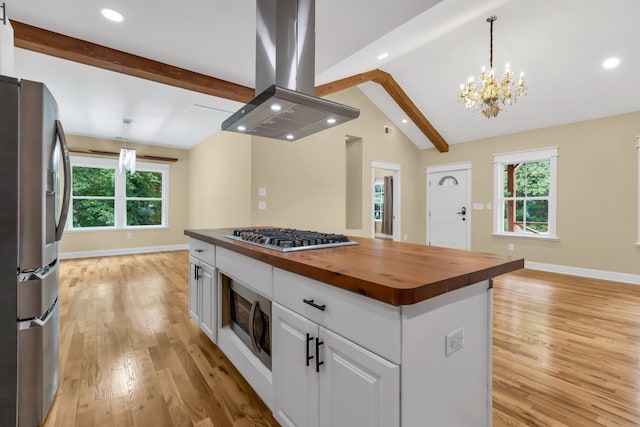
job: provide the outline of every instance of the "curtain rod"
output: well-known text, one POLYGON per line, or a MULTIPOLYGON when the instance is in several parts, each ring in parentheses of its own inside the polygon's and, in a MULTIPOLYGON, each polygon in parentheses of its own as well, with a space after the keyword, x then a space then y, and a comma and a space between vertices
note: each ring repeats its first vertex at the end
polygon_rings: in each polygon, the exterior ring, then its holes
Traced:
MULTIPOLYGON (((103 151, 87 149, 81 149, 69 148, 70 153, 84 154, 115 157, 119 157, 119 153, 117 152, 103 151)), ((163 162, 176 162, 179 160, 177 158, 163 157, 157 156, 143 155, 137 154, 135 158, 142 160, 154 161, 163 162)))

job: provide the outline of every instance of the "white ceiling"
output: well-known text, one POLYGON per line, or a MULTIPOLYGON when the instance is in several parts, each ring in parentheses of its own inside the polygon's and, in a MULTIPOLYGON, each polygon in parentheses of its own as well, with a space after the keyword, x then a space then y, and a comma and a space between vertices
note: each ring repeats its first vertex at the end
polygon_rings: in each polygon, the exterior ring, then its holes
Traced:
MULTIPOLYGON (((399 0, 322 0, 316 2, 316 85, 377 68, 390 72, 449 144, 640 110, 640 56, 637 45, 640 35, 640 0, 399 0), (528 95, 495 119, 487 119, 463 108, 457 97, 459 85, 488 64, 489 28, 485 17, 495 14, 499 17, 494 26, 494 64, 499 71, 508 61, 515 72, 525 70, 529 86, 528 95), (615 70, 604 70, 600 64, 609 56, 618 56, 622 63, 615 70), (390 55, 383 60, 376 59, 383 51, 390 55)), ((255 0, 189 0, 177 3, 166 0, 6 0, 9 17, 22 22, 240 84, 253 87, 255 70, 255 0), (98 10, 106 5, 122 12, 126 20, 118 25, 102 19, 98 10)), ((58 101, 66 132, 111 139, 123 135, 122 118, 132 118, 126 137, 144 143, 189 148, 220 129, 220 122, 240 107, 239 103, 118 74, 16 48, 15 69, 17 76, 46 82, 58 101), (208 108, 193 108, 194 103, 208 108)), ((379 85, 368 83, 359 86, 419 148, 432 146, 413 123, 402 124, 404 114, 379 85)))

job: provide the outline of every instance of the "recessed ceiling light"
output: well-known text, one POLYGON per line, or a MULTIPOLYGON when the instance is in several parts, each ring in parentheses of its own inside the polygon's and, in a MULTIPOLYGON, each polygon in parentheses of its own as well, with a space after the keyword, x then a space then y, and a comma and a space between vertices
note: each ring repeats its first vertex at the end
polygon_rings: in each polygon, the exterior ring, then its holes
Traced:
POLYGON ((116 22, 122 22, 124 18, 122 14, 112 9, 108 8, 102 8, 100 11, 102 15, 102 16, 111 21, 116 22))
POLYGON ((237 130, 242 132, 243 131, 247 130, 246 129, 246 127, 241 125, 237 127, 237 130))
POLYGON ((279 111, 281 110, 281 106, 278 104, 272 104, 270 108, 271 108, 271 110, 275 111, 279 111))
POLYGON ((618 58, 612 57, 613 58, 609 58, 603 62, 602 66, 606 69, 611 69, 616 67, 619 65, 620 61, 618 58))
POLYGON ((294 139, 294 135, 290 134, 286 135, 286 137, 288 140, 292 140, 294 139))
POLYGON ((390 55, 388 54, 390 53, 386 52, 381 54, 376 58, 379 60, 381 60, 386 58, 390 55))
POLYGON ((407 122, 408 124, 408 120, 406 119, 402 119, 402 123, 406 124, 407 122))
POLYGON ((329 118, 328 120, 327 118, 327 122, 328 124, 332 124, 336 123, 336 119, 334 118, 329 118))

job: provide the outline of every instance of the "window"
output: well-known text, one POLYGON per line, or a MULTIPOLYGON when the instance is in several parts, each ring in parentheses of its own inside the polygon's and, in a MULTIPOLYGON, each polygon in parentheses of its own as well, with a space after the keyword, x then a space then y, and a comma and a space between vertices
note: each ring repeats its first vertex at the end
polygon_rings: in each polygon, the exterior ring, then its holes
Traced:
POLYGON ((138 162, 136 174, 118 173, 116 160, 72 156, 72 188, 69 230, 92 229, 112 229, 160 227, 167 227, 169 169, 168 165, 162 165, 138 162))
POLYGON ((557 147, 545 149, 498 155, 494 155, 494 180, 495 184, 494 209, 494 235, 504 235, 551 239, 556 239, 556 192, 557 170, 557 147))
POLYGON ((384 205, 384 181, 380 181, 376 180, 374 187, 374 222, 381 222, 383 217, 384 205))

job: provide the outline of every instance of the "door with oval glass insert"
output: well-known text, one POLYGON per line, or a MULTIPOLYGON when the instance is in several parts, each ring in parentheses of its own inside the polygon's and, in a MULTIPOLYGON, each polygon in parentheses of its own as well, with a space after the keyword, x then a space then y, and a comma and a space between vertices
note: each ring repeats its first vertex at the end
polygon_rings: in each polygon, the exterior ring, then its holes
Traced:
POLYGON ((427 173, 427 244, 433 246, 439 246, 460 249, 470 249, 470 241, 469 237, 470 229, 470 204, 468 187, 469 183, 469 170, 453 170, 427 173))

